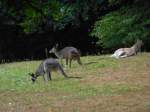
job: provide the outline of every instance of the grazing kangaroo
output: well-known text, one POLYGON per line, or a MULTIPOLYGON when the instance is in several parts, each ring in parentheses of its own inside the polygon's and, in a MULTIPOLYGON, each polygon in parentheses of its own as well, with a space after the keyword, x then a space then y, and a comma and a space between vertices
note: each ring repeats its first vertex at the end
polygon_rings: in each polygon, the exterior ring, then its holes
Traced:
POLYGON ((69 62, 69 66, 71 69, 71 64, 72 60, 77 60, 78 64, 82 65, 80 58, 80 54, 78 50, 74 47, 66 47, 62 49, 59 51, 57 50, 58 44, 57 44, 48 52, 50 53, 54 53, 61 61, 61 65, 62 63, 62 59, 66 59, 66 65, 68 65, 68 60, 69 62))
POLYGON ((123 58, 136 55, 140 50, 141 52, 141 47, 143 44, 142 40, 137 40, 137 41, 132 47, 128 48, 121 48, 115 51, 113 55, 109 56, 112 57, 114 57, 118 59, 119 58, 123 58))
POLYGON ((63 76, 64 74, 64 77, 68 78, 68 77, 63 70, 61 66, 55 59, 50 58, 48 59, 47 59, 41 62, 41 63, 35 73, 29 73, 29 74, 31 77, 32 82, 35 82, 38 76, 43 76, 44 80, 47 81, 51 80, 51 72, 54 71, 59 71, 63 76))

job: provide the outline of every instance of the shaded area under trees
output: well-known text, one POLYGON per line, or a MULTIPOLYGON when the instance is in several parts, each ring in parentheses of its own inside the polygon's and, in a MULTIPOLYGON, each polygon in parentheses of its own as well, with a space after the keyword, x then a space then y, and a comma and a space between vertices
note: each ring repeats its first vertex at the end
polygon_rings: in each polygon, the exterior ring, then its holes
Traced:
MULTIPOLYGON (((139 5, 142 0, 13 0, 15 1, 9 0, 0 0, 0 39, 1 37, 0 44, 0 60, 4 59, 7 61, 14 61, 26 59, 41 59, 46 58, 45 52, 45 48, 49 49, 58 42, 61 48, 68 46, 74 46, 81 50, 82 55, 91 54, 96 54, 102 51, 102 50, 106 50, 106 52, 112 51, 104 48, 101 44, 95 44, 102 40, 99 38, 91 38, 90 34, 93 29, 94 23, 99 20, 105 18, 105 15, 111 13, 111 12, 120 10, 123 7, 128 8, 134 6, 134 2, 139 2, 139 5), (103 18, 100 17, 104 16, 103 18)), ((149 44, 148 40, 146 44, 145 50, 149 50, 149 44)), ((143 26, 147 31, 149 28, 149 23, 143 26)), ((148 0, 146 0, 145 3, 148 4, 148 0)), ((50 54, 49 54, 49 56, 55 56, 50 54)), ((144 7, 146 6, 141 6, 144 7)), ((93 35, 96 36, 98 35, 93 35)))

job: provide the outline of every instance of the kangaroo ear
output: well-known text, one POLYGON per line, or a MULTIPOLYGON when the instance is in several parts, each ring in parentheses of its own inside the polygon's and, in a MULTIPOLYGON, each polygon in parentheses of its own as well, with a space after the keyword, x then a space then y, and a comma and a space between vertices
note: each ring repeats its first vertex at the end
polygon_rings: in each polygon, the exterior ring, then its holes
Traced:
POLYGON ((32 73, 29 73, 27 74, 31 76, 34 77, 34 74, 32 73))
POLYGON ((58 47, 59 45, 60 44, 56 43, 55 47, 58 47))

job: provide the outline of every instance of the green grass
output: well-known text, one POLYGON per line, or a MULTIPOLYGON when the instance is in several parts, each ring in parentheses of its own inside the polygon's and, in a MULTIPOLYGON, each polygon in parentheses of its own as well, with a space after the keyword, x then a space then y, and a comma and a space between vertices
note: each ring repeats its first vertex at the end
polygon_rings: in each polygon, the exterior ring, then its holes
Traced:
MULTIPOLYGON (((148 90, 148 78, 142 79, 148 71, 147 72, 149 64, 148 64, 150 53, 144 53, 134 57, 119 60, 111 58, 107 55, 97 56, 87 56, 80 58, 84 64, 83 66, 79 66, 76 62, 73 61, 72 69, 65 69, 65 72, 70 76, 82 77, 78 79, 73 78, 69 79, 65 79, 63 76, 58 73, 52 72, 52 81, 47 82, 49 83, 44 82, 43 77, 39 77, 37 81, 33 84, 28 73, 34 72, 39 65, 41 61, 33 61, 17 62, 5 64, 0 64, 0 95, 1 99, 0 104, 4 104, 4 108, 0 108, 0 109, 7 110, 7 106, 8 102, 18 101, 20 105, 24 106, 29 109, 29 104, 33 105, 38 102, 43 108, 51 106, 52 108, 56 104, 62 101, 71 106, 72 111, 74 111, 73 104, 67 102, 74 102, 74 99, 78 99, 80 103, 81 102, 87 99, 92 98, 96 98, 100 99, 104 97, 108 97, 129 95, 133 93, 138 94, 142 91, 148 90), (40 95, 40 97, 36 96, 40 95)), ((65 110, 61 112, 66 112, 64 107, 60 108, 65 110)), ((81 106, 78 110, 85 108, 81 106)), ((93 107, 92 110, 97 111, 93 107)), ((40 105, 38 109, 41 109, 40 105)), ((89 110, 88 112, 90 112, 90 108, 89 110)), ((43 112, 42 110, 39 112, 43 112)), ((55 112, 59 112, 59 110, 55 112)), ((43 111, 46 112, 48 111, 43 111)))
MULTIPOLYGON (((132 86, 127 84, 126 84, 119 86, 115 84, 111 85, 112 84, 101 85, 96 87, 91 85, 85 85, 80 83, 80 79, 71 79, 67 80, 62 76, 56 73, 53 73, 52 76, 54 79, 51 81, 47 83, 44 82, 43 77, 39 77, 36 83, 34 84, 31 82, 30 77, 28 74, 30 72, 34 72, 40 63, 40 61, 27 61, 25 62, 19 62, 15 63, 5 64, 0 65, 1 69, 0 70, 0 83, 1 81, 0 91, 6 91, 25 92, 38 92, 38 91, 42 92, 46 91, 65 92, 70 93, 75 95, 84 96, 102 94, 119 94, 119 92, 133 91, 132 90, 132 86), (123 88, 125 87, 126 89, 123 88)), ((77 72, 82 78, 89 76, 88 75, 100 75, 95 73, 93 74, 92 73, 92 72, 99 68, 105 68, 116 67, 118 62, 117 60, 102 56, 101 57, 97 56, 86 56, 88 57, 83 57, 82 60, 85 64, 85 65, 86 66, 80 67, 74 62, 73 67, 75 67, 70 70, 65 70, 68 71, 70 74, 75 76, 77 72), (72 71, 76 73, 72 74, 71 73, 72 71), (83 69, 80 71, 78 70, 83 69)))

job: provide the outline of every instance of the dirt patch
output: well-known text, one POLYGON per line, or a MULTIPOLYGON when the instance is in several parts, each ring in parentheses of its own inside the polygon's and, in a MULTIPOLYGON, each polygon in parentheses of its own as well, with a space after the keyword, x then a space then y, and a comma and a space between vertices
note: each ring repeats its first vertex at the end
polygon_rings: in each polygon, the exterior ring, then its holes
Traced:
POLYGON ((79 98, 74 99, 71 101, 63 101, 57 102, 57 103, 53 105, 53 108, 54 112, 61 112, 59 111, 66 112, 72 112, 76 111, 83 112, 100 112, 98 111, 105 112, 114 112, 112 111, 119 112, 149 112, 150 110, 150 96, 148 95, 143 95, 143 93, 137 94, 131 93, 129 94, 117 96, 98 96, 90 98, 82 99, 77 99, 79 98))

